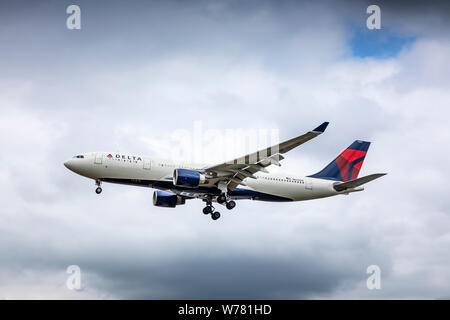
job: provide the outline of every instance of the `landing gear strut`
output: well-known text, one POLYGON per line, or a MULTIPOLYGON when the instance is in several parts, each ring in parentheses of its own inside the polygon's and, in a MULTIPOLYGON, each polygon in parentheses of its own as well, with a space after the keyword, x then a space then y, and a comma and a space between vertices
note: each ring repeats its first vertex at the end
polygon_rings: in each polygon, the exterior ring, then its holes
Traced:
POLYGON ((101 184, 101 180, 96 180, 97 189, 96 187, 95 191, 98 195, 99 194, 102 192, 101 184))

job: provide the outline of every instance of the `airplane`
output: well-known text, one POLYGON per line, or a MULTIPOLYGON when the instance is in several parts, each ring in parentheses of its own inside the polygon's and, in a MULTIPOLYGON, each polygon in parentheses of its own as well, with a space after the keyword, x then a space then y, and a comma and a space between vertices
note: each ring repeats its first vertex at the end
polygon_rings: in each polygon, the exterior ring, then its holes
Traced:
POLYGON ((304 134, 273 146, 224 163, 213 165, 196 164, 158 159, 144 156, 123 154, 115 152, 94 152, 79 154, 64 163, 65 167, 82 176, 95 180, 97 194, 102 193, 101 182, 148 187, 156 189, 153 194, 153 205, 160 207, 174 208, 190 199, 202 199, 206 205, 203 209, 204 215, 210 215, 213 220, 218 220, 222 214, 214 208, 213 203, 223 205, 230 210, 236 206, 235 200, 247 199, 276 202, 310 200, 351 193, 364 190, 363 185, 382 176, 387 173, 377 173, 357 178, 369 148, 370 142, 358 140, 355 141, 324 168, 316 173, 306 176, 299 176, 295 174, 272 174, 266 169, 271 165, 280 166, 280 161, 284 159, 283 154, 318 136, 324 132, 329 123, 324 122, 316 128, 304 134))

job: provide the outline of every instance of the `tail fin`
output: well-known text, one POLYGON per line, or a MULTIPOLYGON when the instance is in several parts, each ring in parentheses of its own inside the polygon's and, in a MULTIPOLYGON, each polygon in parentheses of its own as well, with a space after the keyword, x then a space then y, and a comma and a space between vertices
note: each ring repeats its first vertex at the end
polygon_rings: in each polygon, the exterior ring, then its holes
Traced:
POLYGON ((334 160, 330 163, 323 169, 317 173, 309 176, 310 177, 332 180, 341 181, 346 182, 357 178, 371 142, 356 140, 334 160))

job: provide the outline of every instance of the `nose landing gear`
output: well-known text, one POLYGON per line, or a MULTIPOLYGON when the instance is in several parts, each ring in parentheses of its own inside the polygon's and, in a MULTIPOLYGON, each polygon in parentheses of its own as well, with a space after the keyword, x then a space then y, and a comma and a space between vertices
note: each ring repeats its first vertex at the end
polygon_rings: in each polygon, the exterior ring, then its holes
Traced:
POLYGON ((99 194, 102 192, 101 184, 101 180, 96 180, 97 189, 96 187, 95 191, 98 195, 99 194))

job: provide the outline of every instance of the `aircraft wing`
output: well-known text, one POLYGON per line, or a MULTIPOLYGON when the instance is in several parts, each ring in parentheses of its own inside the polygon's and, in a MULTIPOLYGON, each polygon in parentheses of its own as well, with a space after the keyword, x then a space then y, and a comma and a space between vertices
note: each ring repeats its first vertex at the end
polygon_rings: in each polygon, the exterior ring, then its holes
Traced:
POLYGON ((304 134, 268 148, 232 160, 221 164, 205 168, 203 170, 207 175, 218 179, 218 181, 224 180, 227 181, 227 189, 234 190, 239 184, 244 185, 246 184, 242 181, 246 178, 255 178, 253 174, 259 171, 268 172, 265 168, 270 165, 273 164, 280 166, 279 161, 285 158, 281 155, 323 133, 330 122, 324 122, 316 128, 304 134))

